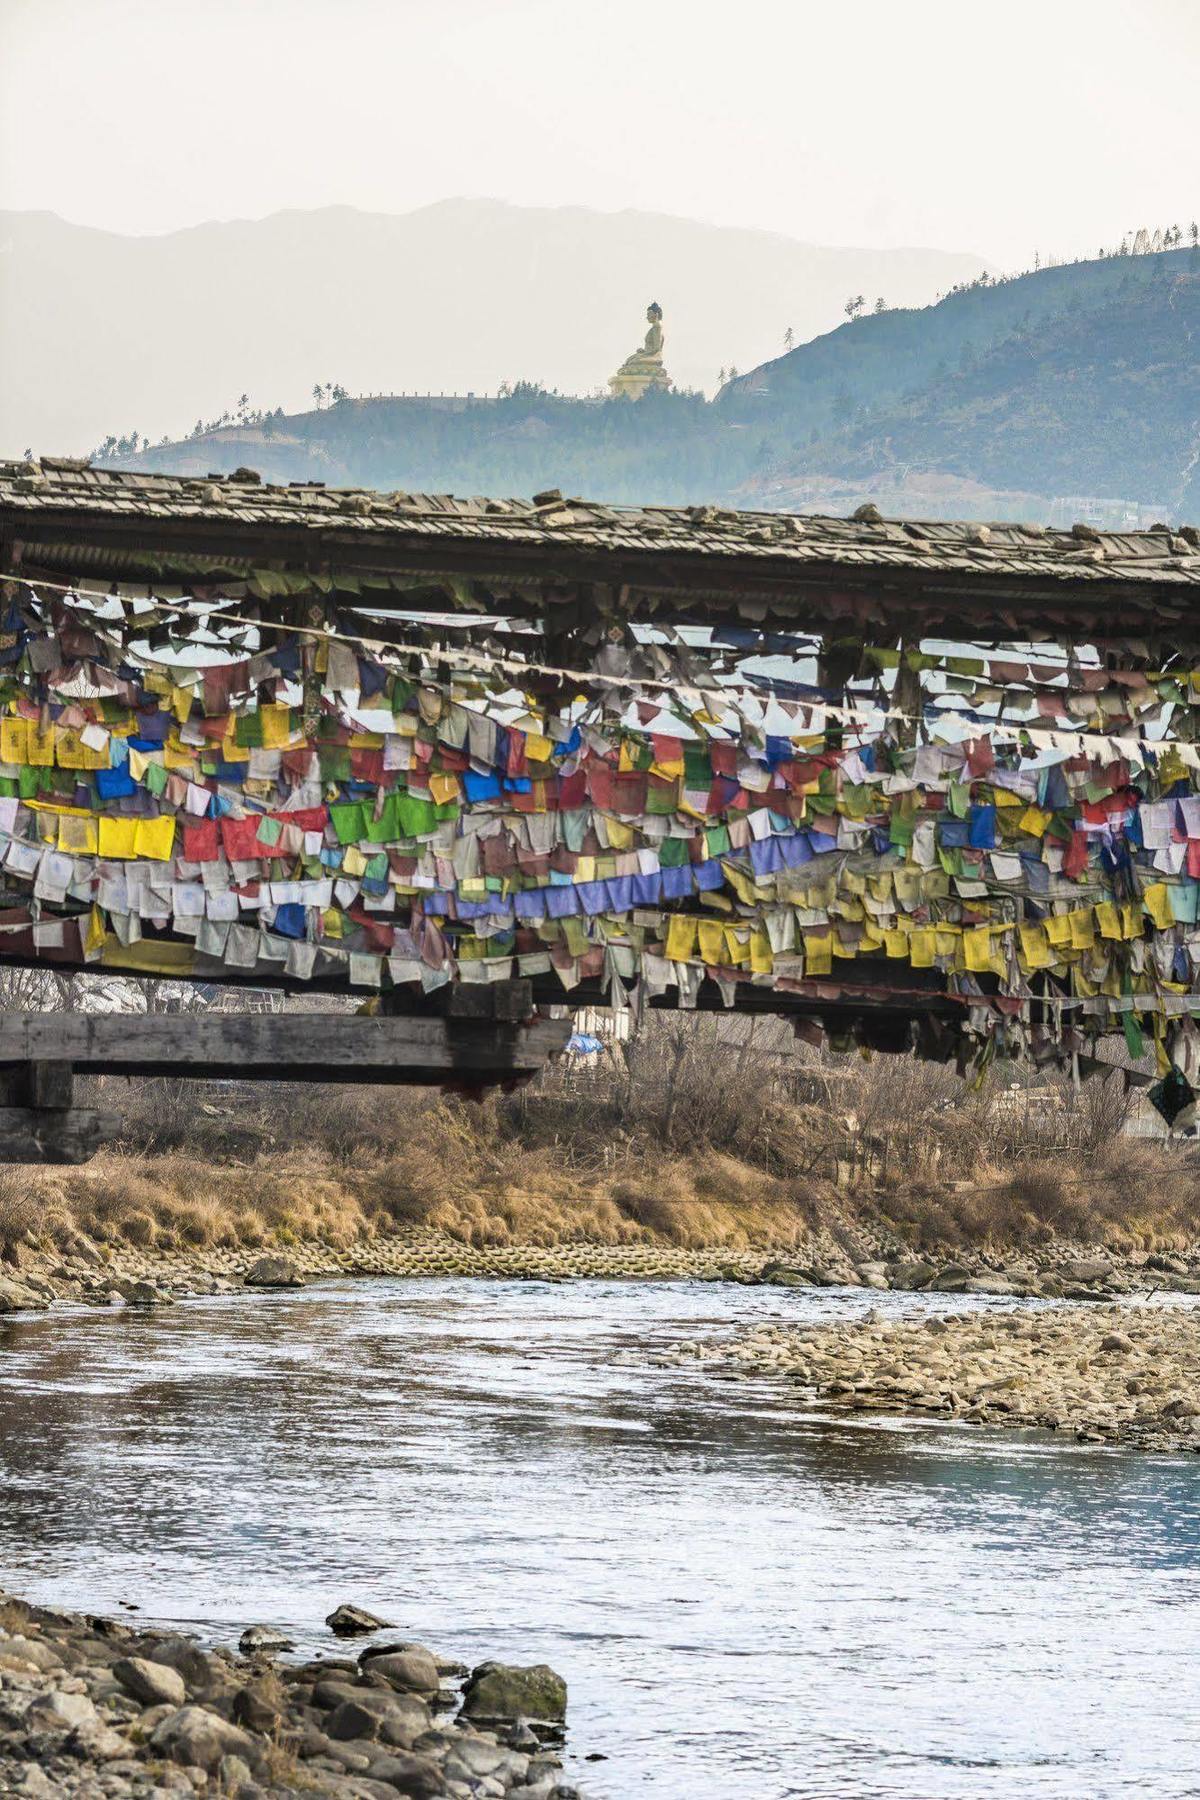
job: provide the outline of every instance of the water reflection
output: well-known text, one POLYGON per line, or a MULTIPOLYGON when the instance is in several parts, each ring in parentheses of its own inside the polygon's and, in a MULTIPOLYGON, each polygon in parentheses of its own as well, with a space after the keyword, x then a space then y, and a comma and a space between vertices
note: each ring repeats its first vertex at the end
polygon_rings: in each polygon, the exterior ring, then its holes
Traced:
POLYGON ((341 1599, 356 1599, 467 1661, 485 1654, 551 1662, 569 1677, 574 1743, 611 1759, 578 1772, 595 1800, 774 1800, 785 1795, 980 1799, 993 1795, 1096 1797, 1200 1793, 1180 1683, 1194 1650, 1200 1465, 1177 1458, 1137 1459, 1034 1437, 993 1437, 964 1428, 815 1418, 785 1391, 704 1369, 619 1365, 613 1358, 753 1320, 940 1304, 910 1298, 677 1285, 399 1282, 331 1285, 293 1295, 195 1302, 159 1314, 77 1313, 0 1326, 0 1578, 20 1591, 104 1610, 124 1603, 228 1637, 252 1619, 281 1624, 305 1646, 329 1647, 321 1619, 341 1599))

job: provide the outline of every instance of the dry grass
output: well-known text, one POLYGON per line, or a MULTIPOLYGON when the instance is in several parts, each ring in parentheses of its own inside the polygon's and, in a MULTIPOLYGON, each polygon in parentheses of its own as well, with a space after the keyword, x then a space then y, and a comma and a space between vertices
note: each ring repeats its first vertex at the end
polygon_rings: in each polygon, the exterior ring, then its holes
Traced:
POLYGON ((68 1243, 73 1236, 160 1249, 282 1245, 314 1238, 344 1246, 396 1229, 429 1228, 475 1246, 661 1240, 685 1247, 797 1247, 819 1226, 845 1239, 883 1234, 920 1248, 1025 1244, 1056 1238, 1154 1248, 1194 1241, 1200 1233, 1200 1150, 1120 1136, 1127 1106, 1119 1077, 1072 1086, 1049 1077, 1013 1094, 998 1080, 973 1093, 949 1070, 903 1058, 798 1059, 779 1021, 653 1017, 636 1041, 588 1067, 559 1065, 526 1089, 475 1103, 406 1089, 105 1081, 94 1098, 124 1115, 123 1141, 79 1169, 0 1169, 0 1255, 29 1236, 68 1243))

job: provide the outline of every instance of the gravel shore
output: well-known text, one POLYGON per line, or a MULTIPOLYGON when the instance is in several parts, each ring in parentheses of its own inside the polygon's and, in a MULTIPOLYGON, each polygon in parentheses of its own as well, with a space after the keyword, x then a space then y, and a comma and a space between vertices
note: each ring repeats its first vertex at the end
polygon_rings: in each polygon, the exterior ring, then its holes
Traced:
POLYGON ((47 1800, 70 1795, 82 1800, 167 1800, 167 1796, 206 1795, 229 1800, 275 1800, 294 1795, 330 1796, 332 1800, 472 1800, 513 1795, 519 1800, 582 1800, 560 1774, 567 1687, 550 1668, 484 1664, 472 1672, 379 1628, 381 1623, 348 1606, 329 1619, 338 1635, 353 1635, 356 1625, 373 1634, 363 1653, 290 1664, 276 1659, 286 1642, 264 1627, 249 1628, 238 1653, 203 1650, 189 1637, 38 1607, 0 1593, 0 1793, 47 1800))
POLYGON ((1039 1428, 1069 1432, 1079 1441, 1126 1445, 1143 1449, 1200 1451, 1200 1316, 1193 1306, 1150 1304, 1040 1307, 885 1321, 873 1315, 856 1322, 795 1327, 763 1326, 724 1343, 684 1343, 669 1355, 672 1361, 698 1360, 798 1383, 832 1411, 916 1414, 1005 1427, 1039 1428))

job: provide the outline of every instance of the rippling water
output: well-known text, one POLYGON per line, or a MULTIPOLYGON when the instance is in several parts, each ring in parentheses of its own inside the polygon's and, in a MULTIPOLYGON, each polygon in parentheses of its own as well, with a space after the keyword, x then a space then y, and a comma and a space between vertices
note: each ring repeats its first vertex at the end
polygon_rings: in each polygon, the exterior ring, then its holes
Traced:
POLYGON ((563 1284, 423 1280, 326 1284, 295 1294, 196 1301, 156 1313, 74 1311, 0 1326, 0 1582, 46 1601, 180 1622, 229 1642, 249 1621, 284 1625, 304 1648, 331 1648, 322 1620, 338 1601, 355 1600, 462 1660, 548 1661, 569 1679, 574 1775, 594 1800, 816 1800, 1175 1797, 1200 1795, 1195 1723, 1200 1461, 1132 1456, 965 1427, 821 1420, 772 1386, 697 1367, 658 1369, 647 1360, 667 1344, 767 1318, 831 1316, 939 1304, 902 1296, 595 1281, 563 1284))

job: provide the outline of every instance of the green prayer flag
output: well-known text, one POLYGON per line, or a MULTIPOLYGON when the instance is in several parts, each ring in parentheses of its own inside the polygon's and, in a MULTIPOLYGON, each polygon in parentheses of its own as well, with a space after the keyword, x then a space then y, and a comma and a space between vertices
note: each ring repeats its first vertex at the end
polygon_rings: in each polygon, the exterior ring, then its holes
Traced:
POLYGON ((1144 1037, 1138 1019, 1131 1010, 1122 1014, 1122 1025, 1127 1049, 1131 1057, 1136 1061, 1143 1057, 1145 1050, 1144 1037))

